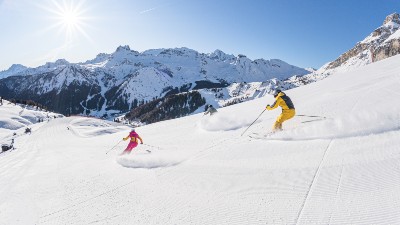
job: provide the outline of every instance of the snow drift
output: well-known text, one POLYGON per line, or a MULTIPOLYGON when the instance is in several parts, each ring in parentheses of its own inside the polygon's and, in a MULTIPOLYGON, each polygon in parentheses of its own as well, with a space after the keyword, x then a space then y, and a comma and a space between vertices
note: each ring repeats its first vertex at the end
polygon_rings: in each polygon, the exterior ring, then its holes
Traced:
POLYGON ((174 155, 169 152, 165 152, 154 150, 150 153, 140 149, 135 148, 130 154, 117 157, 116 160, 118 163, 125 167, 134 168, 145 168, 149 169, 156 168, 173 166, 177 165, 185 159, 179 155, 174 155))
POLYGON ((267 139, 280 140, 304 140, 327 139, 349 138, 352 137, 374 135, 387 132, 400 130, 400 112, 370 111, 357 112, 359 113, 344 116, 340 116, 336 118, 316 119, 310 121, 309 123, 300 125, 296 128, 281 132, 272 135, 267 139))

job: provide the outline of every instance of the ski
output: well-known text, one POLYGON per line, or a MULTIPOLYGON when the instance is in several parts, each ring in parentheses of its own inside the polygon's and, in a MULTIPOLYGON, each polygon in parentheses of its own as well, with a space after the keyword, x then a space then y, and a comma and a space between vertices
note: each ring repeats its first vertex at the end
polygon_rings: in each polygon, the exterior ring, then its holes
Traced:
POLYGON ((316 119, 312 120, 303 121, 300 123, 309 123, 311 122, 322 121, 326 119, 316 119))
POLYGON ((267 139, 272 136, 275 132, 271 132, 267 133, 253 133, 249 135, 250 138, 257 139, 267 139))

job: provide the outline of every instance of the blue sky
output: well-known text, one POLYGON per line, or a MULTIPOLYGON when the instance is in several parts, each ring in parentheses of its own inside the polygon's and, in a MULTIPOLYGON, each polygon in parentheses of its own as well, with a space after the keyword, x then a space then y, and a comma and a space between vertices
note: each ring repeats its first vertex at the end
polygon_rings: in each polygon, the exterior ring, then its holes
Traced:
POLYGON ((187 47, 203 53, 209 53, 219 49, 230 54, 243 54, 254 60, 259 58, 270 59, 281 59, 296 66, 318 68, 325 63, 333 60, 370 34, 376 28, 380 26, 387 15, 400 11, 400 2, 395 0, 226 0, 71 0, 0 0, 0 70, 4 70, 17 63, 32 67, 42 65, 46 62, 62 58, 72 62, 80 62, 94 58, 99 52, 112 53, 120 45, 128 45, 136 51, 159 48, 187 47))

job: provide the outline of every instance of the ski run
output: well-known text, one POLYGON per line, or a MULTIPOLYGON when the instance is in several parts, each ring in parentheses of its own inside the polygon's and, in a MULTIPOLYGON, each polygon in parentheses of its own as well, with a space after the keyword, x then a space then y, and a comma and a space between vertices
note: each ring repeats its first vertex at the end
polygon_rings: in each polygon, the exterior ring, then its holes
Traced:
POLYGON ((248 137, 253 133, 268 134, 281 109, 266 111, 242 137, 243 132, 265 108, 275 100, 270 96, 219 109, 218 113, 212 116, 195 115, 135 128, 145 142, 133 150, 130 155, 119 156, 129 142, 120 140, 129 133, 130 128, 123 125, 92 118, 76 117, 66 117, 46 120, 47 115, 32 109, 21 113, 21 107, 5 103, 0 108, 0 136, 2 143, 9 143, 15 131, 15 150, 0 153, 0 225, 60 224, 400 224, 400 56, 395 56, 348 72, 334 74, 321 81, 284 92, 293 100, 298 116, 283 124, 284 131, 259 139, 248 137), (44 122, 34 124, 29 118, 34 112, 36 117, 43 114, 44 122), (31 134, 23 134, 26 124, 33 129, 31 134))

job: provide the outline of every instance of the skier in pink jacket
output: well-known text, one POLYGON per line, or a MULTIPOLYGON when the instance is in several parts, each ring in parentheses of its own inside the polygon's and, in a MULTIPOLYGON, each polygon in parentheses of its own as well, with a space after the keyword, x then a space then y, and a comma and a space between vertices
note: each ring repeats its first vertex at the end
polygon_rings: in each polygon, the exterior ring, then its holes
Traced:
POLYGON ((130 142, 126 148, 121 154, 129 154, 132 150, 133 148, 137 147, 139 141, 139 139, 142 145, 143 143, 143 141, 141 137, 136 133, 135 129, 132 129, 128 136, 122 139, 124 140, 124 141, 129 139, 130 137, 130 142))

